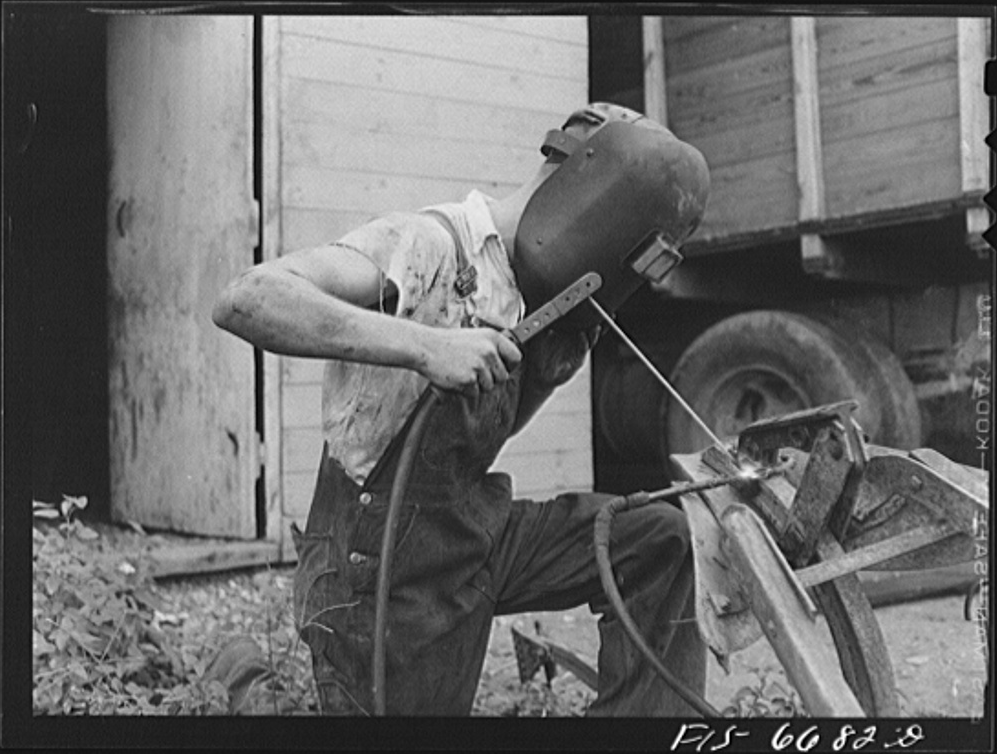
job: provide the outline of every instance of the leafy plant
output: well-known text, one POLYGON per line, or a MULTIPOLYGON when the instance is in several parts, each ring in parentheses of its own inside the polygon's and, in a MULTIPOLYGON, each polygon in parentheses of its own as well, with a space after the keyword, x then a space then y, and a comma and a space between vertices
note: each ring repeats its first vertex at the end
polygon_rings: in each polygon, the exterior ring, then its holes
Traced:
MULTIPOLYGON (((65 496, 59 504, 33 502, 33 705, 35 714, 170 715, 271 714, 313 713, 316 709, 307 652, 299 647, 290 612, 288 589, 269 573, 240 594, 239 625, 228 623, 206 633, 199 622, 185 626, 186 613, 172 614, 163 602, 171 596, 181 602, 192 588, 186 583, 164 591, 149 575, 143 557, 128 558, 111 546, 99 532, 80 521, 77 514, 87 506, 87 498, 65 496), (232 650, 244 656, 240 673, 220 673, 219 657, 232 650)), ((228 609, 222 592, 213 598, 222 611, 228 609)))
POLYGON ((749 717, 799 717, 807 715, 802 702, 795 690, 787 690, 777 681, 769 679, 769 670, 755 667, 749 669, 755 677, 754 682, 741 688, 735 693, 730 705, 721 712, 726 717, 744 718, 749 717))
POLYGON ((87 506, 87 498, 66 496, 58 505, 34 501, 33 511, 36 524, 33 528, 33 707, 36 714, 210 714, 223 712, 226 694, 220 684, 199 685, 193 669, 186 666, 154 618, 159 604, 142 562, 134 563, 102 548, 99 533, 80 521, 76 514, 87 506))

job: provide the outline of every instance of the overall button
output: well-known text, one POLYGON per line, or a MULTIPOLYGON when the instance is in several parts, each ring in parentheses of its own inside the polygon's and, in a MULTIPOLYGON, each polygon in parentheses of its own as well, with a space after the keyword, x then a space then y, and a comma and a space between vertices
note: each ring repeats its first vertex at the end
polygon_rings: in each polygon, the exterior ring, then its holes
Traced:
POLYGON ((365 562, 369 559, 364 555, 355 551, 350 553, 349 558, 349 562, 354 565, 360 565, 365 562))
POLYGON ((372 494, 368 492, 364 492, 360 494, 358 501, 361 505, 365 506, 369 505, 372 501, 372 494))

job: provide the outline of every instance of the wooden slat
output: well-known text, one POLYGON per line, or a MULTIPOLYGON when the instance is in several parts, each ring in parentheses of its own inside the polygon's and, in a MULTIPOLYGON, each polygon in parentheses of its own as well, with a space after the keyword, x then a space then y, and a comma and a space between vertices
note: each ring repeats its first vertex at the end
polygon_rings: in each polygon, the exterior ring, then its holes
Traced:
POLYGON ((321 384, 308 384, 302 385, 285 385, 283 389, 283 429, 319 426, 321 423, 321 384))
POLYGON ((350 86, 393 92, 416 93, 435 98, 484 103, 494 106, 529 107, 537 110, 551 108, 569 113, 579 105, 574 86, 565 86, 563 80, 543 73, 529 74, 523 72, 502 70, 480 65, 447 61, 396 51, 379 51, 288 35, 283 40, 285 73, 289 77, 327 81, 350 86))
MULTIPOLYGON (((987 33, 988 23, 987 19, 969 19, 959 18, 957 22, 957 40, 959 83, 959 114, 961 173, 961 184, 963 193, 986 190, 990 186, 988 151, 984 140, 989 130, 989 102, 984 90, 983 76, 989 47, 987 33)), ((967 238, 971 246, 983 250, 988 246, 981 236, 990 226, 990 213, 985 206, 967 209, 966 222, 967 238)))
POLYGON ((185 576, 277 564, 281 561, 281 545, 276 541, 257 541, 253 542, 232 542, 205 544, 187 544, 157 548, 148 553, 151 577, 159 579, 175 576, 185 576))
POLYGON ((283 383, 287 385, 303 385, 308 384, 321 385, 324 378, 325 360, 312 358, 304 358, 282 357, 280 366, 283 383))
POLYGON ((518 455, 536 458, 551 450, 587 453, 592 446, 590 413, 579 406, 579 411, 544 414, 538 414, 523 432, 510 440, 503 452, 505 458, 518 455))
POLYGON ((718 109, 715 113, 716 119, 694 123, 688 121, 681 123, 674 133, 702 151, 712 173, 719 168, 777 155, 791 155, 794 151, 793 107, 789 94, 771 99, 767 103, 747 112, 730 103, 725 103, 723 112, 718 109), (678 135, 690 128, 689 135, 678 135))
POLYGON ((287 130, 283 159, 286 166, 304 166, 327 169, 334 172, 362 172, 375 174, 463 181, 477 181, 483 174, 496 182, 512 184, 523 181, 542 164, 543 158, 533 144, 522 144, 516 147, 482 142, 471 133, 461 140, 440 136, 417 136, 365 131, 362 122, 336 126, 321 122, 296 124, 295 128, 287 130))
POLYGON ((306 427, 288 428, 283 432, 284 469, 287 474, 299 473, 315 474, 318 468, 324 440, 324 435, 320 424, 306 427))
POLYGON ((500 456, 493 468, 498 471, 504 471, 512 476, 516 497, 535 497, 542 492, 549 497, 551 492, 584 491, 591 490, 592 486, 591 464, 585 455, 576 451, 567 450, 545 453, 542 457, 535 454, 514 456, 500 456))
POLYGON ((571 110, 565 111, 545 102, 542 107, 530 108, 524 102, 509 106, 491 102, 473 102, 429 97, 422 93, 386 91, 344 83, 312 79, 290 78, 285 80, 283 117, 286 124, 305 122, 333 124, 364 129, 368 132, 479 141, 498 145, 517 146, 536 144, 537 153, 545 131, 560 126, 571 110))
POLYGON ((587 65, 587 50, 583 42, 583 36, 573 29, 568 39, 560 39, 524 34, 518 30, 498 28, 475 29, 448 17, 376 16, 295 17, 287 16, 284 25, 286 33, 369 47, 375 50, 394 50, 437 57, 447 60, 476 63, 494 68, 525 71, 531 73, 541 70, 575 80, 583 76, 587 65))
POLYGON ((748 16, 730 16, 668 15, 664 18, 664 30, 666 46, 673 45, 692 36, 712 34, 716 32, 717 27, 743 22, 752 18, 748 16))
POLYGON ((791 46, 793 67, 797 178, 800 191, 798 206, 798 220, 813 220, 822 218, 825 213, 823 161, 820 121, 819 86, 817 70, 816 20, 812 17, 793 17, 791 21, 791 46))
POLYGON ((828 216, 841 216, 868 212, 895 207, 910 206, 932 202, 959 195, 958 138, 953 135, 950 120, 928 121, 905 128, 826 145, 824 153, 825 187, 828 216), (932 180, 923 180, 930 175, 932 180))
POLYGON ((723 167, 711 173, 710 196, 701 228, 696 233, 696 238, 708 238, 736 233, 745 233, 793 225, 796 220, 796 193, 795 168, 791 155, 776 155, 747 163, 723 167))
POLYGON ((749 57, 773 48, 786 47, 789 42, 789 23, 787 17, 767 16, 723 17, 718 19, 696 19, 668 16, 663 19, 668 74, 683 74, 749 57))
MULTIPOLYGON (((888 56, 882 55, 861 60, 855 63, 828 70, 822 68, 820 73, 822 85, 822 104, 827 106, 840 105, 851 102, 860 102, 880 96, 886 93, 940 80, 948 80, 955 84, 957 60, 955 39, 943 39, 932 43, 898 51, 888 56)), ((923 102, 927 117, 932 117, 931 103, 923 102)))
POLYGON ((684 73, 673 72, 672 57, 665 62, 669 72, 667 85, 669 94, 669 109, 676 111, 673 117, 677 120, 679 111, 686 117, 703 112, 709 112, 724 98, 740 95, 748 92, 770 88, 777 90, 791 86, 791 61, 789 49, 778 46, 765 49, 742 58, 730 58, 712 66, 696 68, 684 73))
POLYGON ((642 22, 644 80, 644 114, 662 125, 668 126, 666 83, 667 81, 662 17, 643 17, 642 22))
POLYGON ((941 77, 936 79, 919 82, 914 86, 901 88, 879 93, 875 96, 843 103, 835 103, 833 99, 823 98, 821 105, 821 120, 824 144, 844 141, 864 135, 915 125, 926 120, 951 120, 953 127, 959 111, 957 93, 950 78, 941 77))
POLYGON ((131 520, 153 527, 211 535, 251 538, 256 536, 255 480, 258 469, 252 347, 211 325, 210 312, 219 290, 250 264, 258 230, 252 191, 252 26, 250 18, 233 16, 190 16, 158 17, 132 15, 108 20, 108 143, 111 147, 108 206, 118 219, 108 233, 110 444, 111 513, 115 520, 131 520))
POLYGON ((284 205, 288 207, 374 213, 417 209, 427 205, 461 199, 475 187, 489 192, 499 193, 513 189, 515 184, 493 184, 480 181, 414 177, 406 177, 404 181, 388 174, 354 173, 324 169, 319 167, 289 165, 284 176, 284 205))
POLYGON ((819 44, 821 52, 821 74, 832 76, 831 69, 863 62, 870 63, 874 67, 880 67, 877 58, 893 58, 896 53, 930 45, 943 40, 951 40, 955 32, 953 18, 934 16, 879 16, 872 15, 863 17, 823 16, 817 19, 819 44))
POLYGON ((335 210, 287 207, 283 213, 283 252, 329 243, 372 219, 372 214, 365 211, 340 212, 335 210))
POLYGON ((584 45, 587 41, 587 20, 585 16, 572 15, 568 16, 545 15, 541 16, 521 15, 492 15, 460 15, 452 18, 455 22, 466 26, 494 31, 501 31, 569 43, 584 45))
MULTIPOLYGON (((283 516, 298 519, 303 519, 307 517, 315 489, 318 465, 312 471, 291 472, 285 472, 283 476, 283 516)), ((287 539, 290 539, 285 530, 284 534, 287 539)))
MULTIPOLYGON (((282 129, 280 114, 283 91, 280 74, 280 16, 267 16, 261 20, 262 48, 261 94, 262 150, 261 243, 262 262, 280 257, 283 241, 282 228, 280 144, 282 129)), ((269 353, 263 353, 263 411, 265 523, 266 538, 281 545, 282 540, 287 534, 281 529, 283 497, 281 382, 280 357, 269 353)))

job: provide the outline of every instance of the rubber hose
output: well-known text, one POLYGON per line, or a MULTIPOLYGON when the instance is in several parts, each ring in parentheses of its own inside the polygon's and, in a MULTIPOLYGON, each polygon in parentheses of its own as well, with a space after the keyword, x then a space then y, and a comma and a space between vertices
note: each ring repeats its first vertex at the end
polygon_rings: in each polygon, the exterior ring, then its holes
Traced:
POLYGON ((381 549, 377 581, 373 646, 372 686, 375 716, 386 715, 386 661, 385 641, 390 585, 390 575, 399 517, 417 451, 421 444, 431 411, 438 403, 441 394, 431 386, 424 392, 416 406, 408 434, 401 450, 390 494, 381 549))
POLYGON ((596 517, 594 531, 596 558, 603 588, 626 632, 639 650, 649 661, 668 686, 674 690, 679 696, 704 717, 722 717, 721 713, 711 705, 699 694, 687 686, 665 667, 644 639, 626 608, 614 578, 609 551, 610 534, 612 522, 618 512, 641 507, 651 502, 649 492, 639 492, 628 496, 619 496, 612 499, 601 508, 596 517))

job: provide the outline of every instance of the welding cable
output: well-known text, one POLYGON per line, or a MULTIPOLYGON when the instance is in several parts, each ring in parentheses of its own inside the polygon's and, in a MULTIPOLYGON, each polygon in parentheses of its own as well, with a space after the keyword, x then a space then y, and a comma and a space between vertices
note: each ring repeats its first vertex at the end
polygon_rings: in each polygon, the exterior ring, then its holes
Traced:
POLYGON ((626 608, 614 578, 609 552, 609 542, 611 525, 614 517, 621 511, 636 509, 652 502, 651 494, 646 492, 638 492, 627 496, 617 496, 602 507, 596 517, 595 526, 595 541, 596 557, 603 588, 617 616, 632 641, 663 679, 679 696, 704 717, 721 717, 721 713, 706 701, 706 699, 683 683, 666 668, 648 645, 626 608))
POLYGON ((386 716, 386 656, 385 643, 390 583, 391 564, 393 557, 400 514, 417 451, 421 445, 431 412, 438 403, 442 394, 431 385, 421 396, 414 411, 408 434, 401 450, 389 498, 381 547, 375 602, 375 621, 373 642, 372 687, 374 702, 374 713, 378 716, 386 716))
MULTIPOLYGON (((629 637, 670 687, 685 701, 705 717, 721 717, 720 713, 701 696, 681 682, 664 666, 644 639, 626 608, 614 577, 609 550, 610 533, 613 520, 619 512, 636 509, 651 503, 664 501, 722 486, 732 486, 747 496, 752 497, 758 482, 783 473, 794 464, 790 458, 783 463, 767 469, 759 469, 748 475, 742 474, 674 485, 651 493, 640 491, 627 496, 617 496, 608 501, 597 514, 594 527, 594 540, 597 564, 604 591, 629 637)), ((716 511, 709 505, 711 511, 716 518, 716 511)))

